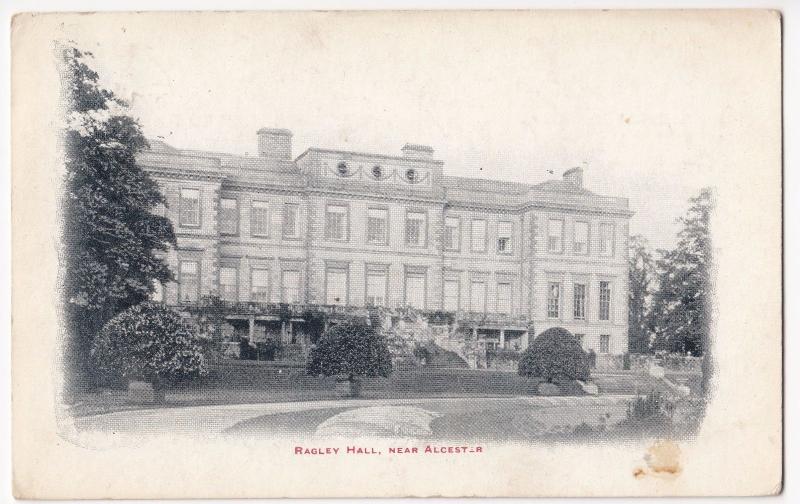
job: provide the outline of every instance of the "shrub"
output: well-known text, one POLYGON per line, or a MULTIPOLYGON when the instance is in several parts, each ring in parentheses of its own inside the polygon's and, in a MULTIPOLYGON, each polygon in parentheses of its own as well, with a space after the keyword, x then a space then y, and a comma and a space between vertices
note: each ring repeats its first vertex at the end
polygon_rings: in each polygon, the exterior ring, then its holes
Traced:
POLYGON ((347 322, 330 328, 320 339, 310 353, 306 371, 310 375, 341 376, 345 378, 353 384, 360 377, 388 377, 392 370, 391 356, 384 338, 369 325, 352 322, 347 322))
POLYGON ((223 359, 223 353, 220 342, 216 340, 201 337, 196 339, 196 341, 204 358, 204 361, 208 364, 217 363, 223 359))
POLYGON ((427 320, 429 324, 434 325, 452 325, 455 320, 455 316, 452 312, 442 311, 436 310, 438 311, 432 311, 427 314, 427 320))
POLYGON ((658 391, 651 391, 645 396, 638 395, 628 406, 626 414, 626 419, 630 421, 640 421, 656 419, 659 420, 667 420, 671 419, 674 409, 674 405, 658 391))
POLYGON ((597 355, 594 349, 590 349, 587 354, 588 361, 590 369, 596 369, 597 355))
POLYGON ((430 361, 432 355, 430 350, 424 345, 416 341, 413 351, 414 356, 420 364, 428 364, 430 361))
POLYGON ((250 340, 248 338, 240 337, 239 342, 239 350, 240 348, 239 357, 240 360, 256 360, 257 356, 256 349, 250 344, 250 340))
POLYGON ((256 343, 257 360, 266 360, 270 361, 274 360, 283 348, 282 342, 272 339, 268 339, 265 341, 256 343))
POLYGON ((202 349, 182 323, 181 316, 159 303, 146 302, 134 306, 117 315, 104 325, 94 339, 91 353, 93 361, 101 374, 106 376, 149 381, 157 384, 162 381, 185 379, 205 375, 207 371, 202 349))
POLYGON ((590 374, 588 358, 582 349, 579 342, 570 332, 563 328, 557 327, 546 330, 540 334, 523 353, 518 366, 518 374, 522 376, 531 376, 540 377, 547 382, 552 383, 557 381, 580 380, 587 380, 590 374))
POLYGON ((665 435, 673 429, 672 417, 676 406, 657 391, 651 391, 645 396, 638 396, 629 403, 625 419, 615 426, 615 430, 620 434, 639 435, 645 434, 650 435, 665 435))
POLYGON ((517 351, 509 349, 500 348, 487 352, 487 354, 491 354, 495 359, 499 360, 503 360, 515 362, 519 361, 521 358, 521 353, 517 351))

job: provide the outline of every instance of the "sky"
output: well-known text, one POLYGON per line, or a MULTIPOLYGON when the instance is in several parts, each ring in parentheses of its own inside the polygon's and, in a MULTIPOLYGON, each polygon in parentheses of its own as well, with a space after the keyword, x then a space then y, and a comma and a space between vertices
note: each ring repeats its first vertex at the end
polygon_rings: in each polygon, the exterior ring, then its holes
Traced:
POLYGON ((178 147, 254 154, 259 127, 282 127, 294 131, 294 156, 311 146, 399 155, 404 142, 431 145, 447 174, 536 183, 559 175, 572 166, 584 166, 584 186, 598 194, 627 197, 633 213, 629 233, 643 235, 655 249, 673 247, 678 227, 675 220, 686 211, 688 199, 723 173, 728 129, 738 125, 737 108, 747 97, 746 73, 735 64, 742 47, 723 42, 736 34, 738 19, 708 24, 707 18, 676 13, 655 17, 632 13, 594 13, 590 19, 576 12, 530 14, 509 12, 496 14, 396 13, 227 15, 216 19, 201 15, 131 16, 111 19, 95 16, 95 30, 71 30, 68 22, 63 33, 93 54, 104 84, 131 102, 131 113, 139 119, 146 135, 178 147))

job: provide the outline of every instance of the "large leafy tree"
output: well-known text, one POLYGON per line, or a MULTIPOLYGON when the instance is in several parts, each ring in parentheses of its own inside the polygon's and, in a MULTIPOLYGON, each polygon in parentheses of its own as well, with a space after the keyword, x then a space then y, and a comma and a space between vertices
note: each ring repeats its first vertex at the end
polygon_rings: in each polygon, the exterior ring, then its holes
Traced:
POLYGON ((661 251, 661 257, 657 262, 659 288, 654 298, 652 325, 656 334, 656 348, 670 351, 702 355, 706 346, 710 323, 710 300, 712 252, 709 229, 710 215, 714 207, 711 190, 704 187, 699 195, 690 199, 690 207, 686 215, 679 220, 682 228, 678 234, 678 243, 674 250, 661 251))
POLYGON ((656 263, 650 250, 646 239, 640 235, 635 235, 630 238, 629 245, 629 301, 628 305, 629 311, 628 317, 629 321, 629 351, 633 353, 647 353, 651 350, 650 345, 651 328, 650 323, 650 313, 654 288, 656 271, 655 269, 656 263))
POLYGON ((153 288, 154 280, 165 282, 173 279, 172 274, 158 254, 176 241, 170 220, 152 212, 156 206, 166 203, 156 184, 136 163, 136 154, 148 145, 137 121, 128 115, 126 103, 99 84, 99 76, 91 67, 92 55, 68 44, 59 48, 62 66, 64 107, 67 112, 64 145, 66 175, 63 205, 63 289, 68 339, 68 358, 81 379, 90 378, 89 349, 94 334, 116 314, 148 298, 153 288))
POLYGON ((107 322, 94 338, 91 354, 98 370, 102 375, 114 378, 119 377, 150 381, 158 386, 167 381, 201 376, 207 373, 205 362, 201 347, 188 331, 179 314, 160 303, 144 302, 127 309, 107 322))

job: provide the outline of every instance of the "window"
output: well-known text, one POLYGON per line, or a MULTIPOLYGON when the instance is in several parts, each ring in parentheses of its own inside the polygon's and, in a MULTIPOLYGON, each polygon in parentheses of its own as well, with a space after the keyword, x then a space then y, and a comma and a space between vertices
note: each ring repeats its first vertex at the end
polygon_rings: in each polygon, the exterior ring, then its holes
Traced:
POLYGON ((347 207, 343 205, 328 205, 326 208, 326 221, 325 236, 327 240, 346 241, 348 238, 348 222, 347 224, 348 211, 347 207))
POLYGON ((405 281, 405 302, 406 306, 423 309, 425 308, 426 277, 424 272, 407 271, 405 281))
POLYGON ((380 208, 369 208, 367 218, 367 243, 371 244, 384 245, 388 243, 388 210, 380 208))
POLYGON ((580 320, 585 320, 586 295, 586 285, 576 283, 573 287, 573 318, 580 320))
POLYGON ((263 201, 253 201, 251 205, 251 235, 265 237, 269 236, 270 222, 270 215, 268 202, 263 201))
POLYGON ((376 165, 372 167, 372 174, 374 178, 379 179, 381 178, 383 174, 382 168, 380 165, 376 165))
POLYGON ((153 291, 150 297, 152 302, 160 302, 158 303, 164 302, 164 287, 162 283, 157 280, 153 280, 153 291))
POLYGON ((588 254, 589 226, 588 222, 576 221, 574 227, 573 253, 583 255, 588 254))
POLYGON ((235 302, 237 299, 237 278, 238 272, 236 267, 228 267, 222 266, 219 271, 219 295, 222 300, 235 302))
POLYGON ((281 297, 282 302, 291 304, 300 302, 300 272, 296 270, 283 270, 281 276, 281 286, 282 290, 281 297))
POLYGON ((269 270, 265 269, 255 268, 251 270, 251 301, 265 303, 269 301, 268 295, 269 277, 269 270))
POLYGON ((548 239, 547 244, 549 253, 550 252, 558 253, 563 252, 563 221, 559 219, 549 219, 548 224, 548 239))
POLYGON ((199 298, 200 279, 199 272, 199 263, 196 261, 181 261, 179 267, 179 298, 181 302, 196 302, 199 298))
POLYGON ((601 256, 614 256, 614 225, 610 223, 602 223, 600 226, 600 235, 599 252, 601 256))
POLYGON ((386 306, 387 274, 387 270, 383 268, 371 268, 367 265, 366 284, 366 305, 371 306, 386 306))
POLYGON ((326 267, 326 304, 331 305, 344 305, 348 304, 348 268, 334 267, 326 267))
POLYGON ((609 281, 601 281, 599 284, 599 320, 607 321, 610 320, 611 289, 609 281))
POLYGON ((426 239, 427 215, 425 212, 409 211, 406 215, 406 224, 405 228, 406 234, 406 242, 407 246, 422 247, 426 246, 426 239))
POLYGON ((341 175, 347 175, 349 172, 349 168, 346 162, 339 162, 337 166, 337 172, 341 175))
POLYGON ((196 189, 184 189, 186 188, 180 190, 179 211, 179 222, 181 226, 198 227, 200 226, 200 190, 196 189))
POLYGON ((548 283, 547 304, 547 318, 559 318, 560 304, 560 284, 555 282, 548 283))
POLYGON ((460 282, 456 279, 446 279, 444 282, 444 307, 443 305, 444 310, 454 312, 459 310, 460 286, 460 282))
POLYGON ((460 219, 457 217, 445 217, 444 244, 444 248, 447 250, 460 250, 460 219))
POLYGON ((405 173, 406 179, 410 182, 416 182, 418 177, 417 178, 417 174, 416 170, 412 169, 408 169, 405 173))
POLYGON ((486 282, 482 281, 474 280, 470 283, 470 312, 484 313, 486 310, 486 282))
POLYGON ((232 198, 221 198, 220 203, 219 225, 221 234, 230 235, 234 235, 238 234, 239 216, 237 200, 232 198))
POLYGON ((299 224, 298 220, 299 214, 299 205, 294 203, 287 203, 284 205, 283 222, 283 238, 298 238, 299 234, 299 224))
POLYGON ((477 219, 471 221, 471 250, 474 252, 485 252, 486 248, 486 221, 477 219))
POLYGON ((498 225, 497 252, 503 254, 511 254, 513 251, 513 222, 506 222, 500 221, 498 225))
POLYGON ((581 348, 583 348, 584 341, 585 339, 585 334, 577 333, 576 332, 575 336, 581 348))
POLYGON ((512 290, 512 284, 509 282, 500 282, 497 286, 497 312, 506 315, 511 314, 512 290))
POLYGON ((610 352, 610 335, 600 335, 599 349, 599 353, 606 354, 610 352))

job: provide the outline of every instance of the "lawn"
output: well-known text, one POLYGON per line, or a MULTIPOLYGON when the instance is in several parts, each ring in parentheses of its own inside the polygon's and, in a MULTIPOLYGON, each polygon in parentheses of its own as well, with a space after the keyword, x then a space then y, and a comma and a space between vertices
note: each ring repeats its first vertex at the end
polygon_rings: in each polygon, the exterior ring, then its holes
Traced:
POLYGON ((545 442, 597 442, 613 439, 626 439, 658 434, 685 437, 698 425, 700 419, 698 405, 690 401, 681 401, 672 421, 653 419, 632 423, 627 417, 629 399, 615 398, 564 397, 553 400, 542 398, 500 398, 467 398, 440 400, 427 400, 399 405, 389 403, 377 406, 371 403, 361 407, 328 408, 262 415, 239 422, 225 430, 225 434, 237 436, 286 437, 299 441, 322 440, 333 430, 333 435, 346 438, 362 435, 370 437, 397 438, 412 438, 458 442, 528 442, 534 440, 545 442), (397 435, 416 423, 428 424, 422 431, 417 424, 416 435, 397 435))
MULTIPOLYGON (((272 363, 231 361, 211 369, 211 374, 199 383, 174 387, 166 391, 166 403, 158 406, 162 408, 207 405, 248 404, 332 400, 340 399, 342 395, 336 388, 336 379, 307 376, 302 366, 282 366, 272 363)), ((512 372, 479 370, 456 368, 399 368, 388 378, 365 379, 362 394, 364 399, 387 399, 533 396, 539 379, 521 377, 512 372)), ((65 400, 68 413, 74 417, 144 408, 148 406, 129 404, 125 390, 100 389, 94 392, 75 394, 65 400)), ((628 373, 612 375, 598 375, 594 377, 604 394, 634 394, 658 386, 650 377, 628 373)), ((579 393, 573 388, 569 393, 579 393)))

